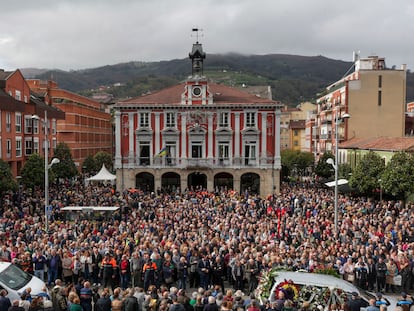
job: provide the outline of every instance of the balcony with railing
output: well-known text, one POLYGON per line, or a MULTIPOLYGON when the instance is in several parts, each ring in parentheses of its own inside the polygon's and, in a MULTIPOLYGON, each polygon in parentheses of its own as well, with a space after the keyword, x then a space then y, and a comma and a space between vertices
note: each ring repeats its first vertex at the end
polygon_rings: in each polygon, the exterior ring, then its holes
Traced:
POLYGON ((330 133, 322 133, 324 134, 320 134, 320 138, 324 140, 331 139, 332 139, 332 134, 330 133))
POLYGON ((156 157, 124 157, 116 167, 117 168, 166 168, 189 169, 196 169, 198 170, 214 168, 271 168, 273 165, 274 157, 237 157, 229 158, 231 157, 221 158, 217 157, 213 158, 191 158, 169 157, 156 157))

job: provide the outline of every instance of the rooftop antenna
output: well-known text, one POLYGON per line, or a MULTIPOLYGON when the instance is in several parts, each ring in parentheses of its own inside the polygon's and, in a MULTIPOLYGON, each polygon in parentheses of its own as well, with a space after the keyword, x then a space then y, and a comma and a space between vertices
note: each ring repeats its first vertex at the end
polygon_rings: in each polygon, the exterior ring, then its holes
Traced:
POLYGON ((204 36, 203 35, 201 32, 204 30, 197 27, 193 28, 192 28, 192 30, 193 34, 190 36, 194 37, 195 35, 196 39, 196 43, 199 43, 199 38, 204 36))

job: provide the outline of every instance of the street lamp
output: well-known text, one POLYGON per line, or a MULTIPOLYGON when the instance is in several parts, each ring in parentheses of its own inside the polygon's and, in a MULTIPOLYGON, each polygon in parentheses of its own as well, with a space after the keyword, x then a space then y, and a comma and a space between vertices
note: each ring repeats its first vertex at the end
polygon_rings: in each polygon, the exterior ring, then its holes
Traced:
POLYGON ((339 150, 338 152, 339 138, 338 131, 339 123, 346 119, 350 118, 350 115, 346 113, 341 116, 339 116, 337 111, 335 119, 335 160, 331 158, 329 158, 325 161, 329 164, 333 166, 335 173, 335 185, 334 206, 334 230, 336 236, 338 233, 338 166, 339 150))
MULTIPOLYGON (((55 164, 57 164, 61 161, 57 158, 53 158, 50 164, 49 163, 49 159, 48 150, 49 146, 48 135, 47 116, 47 112, 45 109, 44 114, 44 132, 45 142, 44 147, 45 145, 44 158, 44 167, 45 189, 45 205, 44 209, 45 215, 45 228, 47 233, 48 231, 48 216, 49 196, 49 169, 55 164)), ((39 117, 37 115, 33 115, 31 120, 39 120, 39 117)))

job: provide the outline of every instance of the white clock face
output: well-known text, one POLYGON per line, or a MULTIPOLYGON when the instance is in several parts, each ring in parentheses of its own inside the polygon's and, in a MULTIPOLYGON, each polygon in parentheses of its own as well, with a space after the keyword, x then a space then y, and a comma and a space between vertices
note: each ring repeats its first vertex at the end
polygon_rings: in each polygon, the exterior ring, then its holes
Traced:
POLYGON ((201 95, 201 87, 197 86, 196 86, 192 88, 192 92, 194 96, 198 96, 197 97, 201 95))

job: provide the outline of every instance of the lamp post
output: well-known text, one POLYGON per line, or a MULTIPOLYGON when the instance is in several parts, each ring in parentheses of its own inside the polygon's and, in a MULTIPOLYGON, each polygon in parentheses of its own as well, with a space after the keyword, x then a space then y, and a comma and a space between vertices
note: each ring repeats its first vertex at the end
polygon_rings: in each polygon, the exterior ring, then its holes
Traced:
MULTIPOLYGON (((44 158, 44 171, 45 199, 45 205, 44 209, 45 215, 45 228, 47 233, 48 231, 48 216, 49 196, 49 169, 55 164, 59 163, 61 161, 57 158, 53 158, 50 164, 48 158, 49 158, 48 151, 49 146, 48 135, 47 116, 47 112, 45 109, 44 114, 44 132, 45 142, 44 147, 45 145, 44 158)), ((33 115, 31 120, 39 120, 39 117, 37 115, 33 115)))
POLYGON ((335 237, 338 233, 338 174, 339 166, 338 168, 339 148, 339 135, 338 133, 339 123, 346 119, 350 118, 350 115, 346 113, 341 116, 338 115, 338 112, 336 112, 335 121, 335 160, 331 158, 328 158, 326 162, 332 165, 334 169, 335 173, 335 184, 334 205, 334 227, 335 237))

